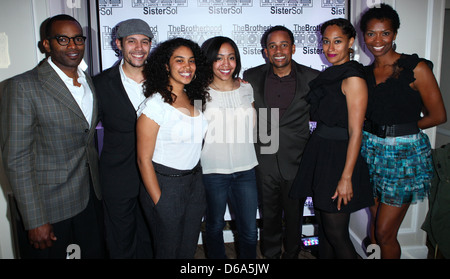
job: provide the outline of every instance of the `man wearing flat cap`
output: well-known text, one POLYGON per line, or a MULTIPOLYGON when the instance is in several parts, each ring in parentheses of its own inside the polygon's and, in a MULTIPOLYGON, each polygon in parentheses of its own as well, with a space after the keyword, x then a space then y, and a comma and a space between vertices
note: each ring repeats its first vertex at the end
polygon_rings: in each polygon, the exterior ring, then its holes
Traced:
POLYGON ((152 252, 149 228, 143 218, 138 197, 141 180, 136 158, 136 111, 141 102, 145 99, 142 86, 144 80, 143 69, 151 48, 153 34, 149 26, 145 21, 138 19, 130 19, 119 23, 117 30, 115 42, 123 57, 116 65, 94 77, 94 85, 98 95, 99 113, 99 118, 104 129, 104 136, 100 159, 100 181, 102 189, 105 218, 106 240, 110 258, 152 258, 152 252))

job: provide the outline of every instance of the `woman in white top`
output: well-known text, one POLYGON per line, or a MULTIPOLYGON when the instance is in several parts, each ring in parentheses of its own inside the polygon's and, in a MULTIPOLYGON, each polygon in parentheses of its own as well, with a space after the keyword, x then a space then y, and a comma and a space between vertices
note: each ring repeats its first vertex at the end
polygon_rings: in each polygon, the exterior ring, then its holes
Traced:
POLYGON ((177 258, 182 259, 193 258, 196 250, 202 219, 206 208, 205 197, 200 164, 199 163, 203 139, 207 128, 207 122, 202 113, 202 109, 208 97, 206 89, 211 76, 205 66, 203 53, 197 44, 189 40, 178 38, 162 42, 150 55, 144 70, 145 80, 144 93, 147 98, 140 106, 137 112, 137 155, 139 168, 144 184, 141 188, 140 197, 152 234, 156 258, 177 258))
POLYGON ((206 193, 207 207, 205 242, 208 258, 226 258, 224 246, 223 230, 225 225, 224 216, 228 200, 230 204, 230 210, 235 220, 238 234, 239 252, 238 258, 256 258, 257 232, 256 218, 257 208, 257 187, 254 167, 258 164, 254 147, 253 136, 253 128, 255 121, 255 115, 253 105, 253 90, 250 84, 241 83, 238 77, 241 66, 239 50, 235 43, 230 38, 218 36, 205 41, 202 48, 213 73, 213 80, 208 88, 211 99, 206 105, 205 116, 208 120, 208 128, 201 157, 203 172, 203 179, 206 193))

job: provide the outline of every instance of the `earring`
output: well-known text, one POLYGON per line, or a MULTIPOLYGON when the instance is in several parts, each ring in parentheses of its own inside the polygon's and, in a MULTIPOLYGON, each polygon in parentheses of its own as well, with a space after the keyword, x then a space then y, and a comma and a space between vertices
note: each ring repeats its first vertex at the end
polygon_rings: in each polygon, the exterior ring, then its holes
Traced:
POLYGON ((397 42, 393 41, 392 49, 395 51, 396 51, 397 47, 396 43, 397 42))
POLYGON ((354 58, 354 49, 350 48, 349 49, 349 54, 350 60, 353 60, 354 58))

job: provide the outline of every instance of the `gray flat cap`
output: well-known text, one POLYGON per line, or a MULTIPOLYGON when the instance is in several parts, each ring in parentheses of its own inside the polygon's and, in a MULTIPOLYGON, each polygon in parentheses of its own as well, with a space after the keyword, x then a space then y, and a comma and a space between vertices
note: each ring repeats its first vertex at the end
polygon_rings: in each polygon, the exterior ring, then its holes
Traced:
POLYGON ((137 34, 141 34, 146 36, 152 39, 154 36, 148 24, 144 21, 140 19, 130 19, 120 23, 118 28, 117 31, 117 38, 123 38, 132 35, 137 34))

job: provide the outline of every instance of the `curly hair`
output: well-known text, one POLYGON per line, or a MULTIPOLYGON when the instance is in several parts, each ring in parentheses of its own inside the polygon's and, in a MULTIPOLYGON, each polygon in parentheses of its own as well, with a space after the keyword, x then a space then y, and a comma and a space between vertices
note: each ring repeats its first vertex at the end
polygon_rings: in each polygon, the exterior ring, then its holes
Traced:
POLYGON ((176 95, 171 92, 172 87, 169 83, 169 78, 166 66, 169 65, 169 61, 175 50, 182 46, 185 46, 191 49, 194 55, 196 67, 194 79, 189 84, 185 85, 185 91, 192 105, 194 105, 195 100, 202 100, 202 110, 204 109, 205 105, 209 98, 209 94, 207 90, 208 86, 212 80, 212 74, 206 64, 206 60, 204 55, 198 44, 190 40, 182 38, 174 38, 160 43, 150 54, 147 63, 144 68, 143 72, 145 77, 144 88, 144 93, 145 97, 149 97, 156 93, 160 93, 165 102, 171 104, 175 101, 176 95))
POLYGON ((367 26, 369 21, 373 19, 383 20, 386 19, 391 21, 391 26, 396 34, 400 26, 400 19, 398 13, 390 6, 386 4, 381 4, 380 7, 375 7, 371 8, 366 12, 365 12, 361 18, 360 23, 360 29, 365 33, 367 30, 367 26))

